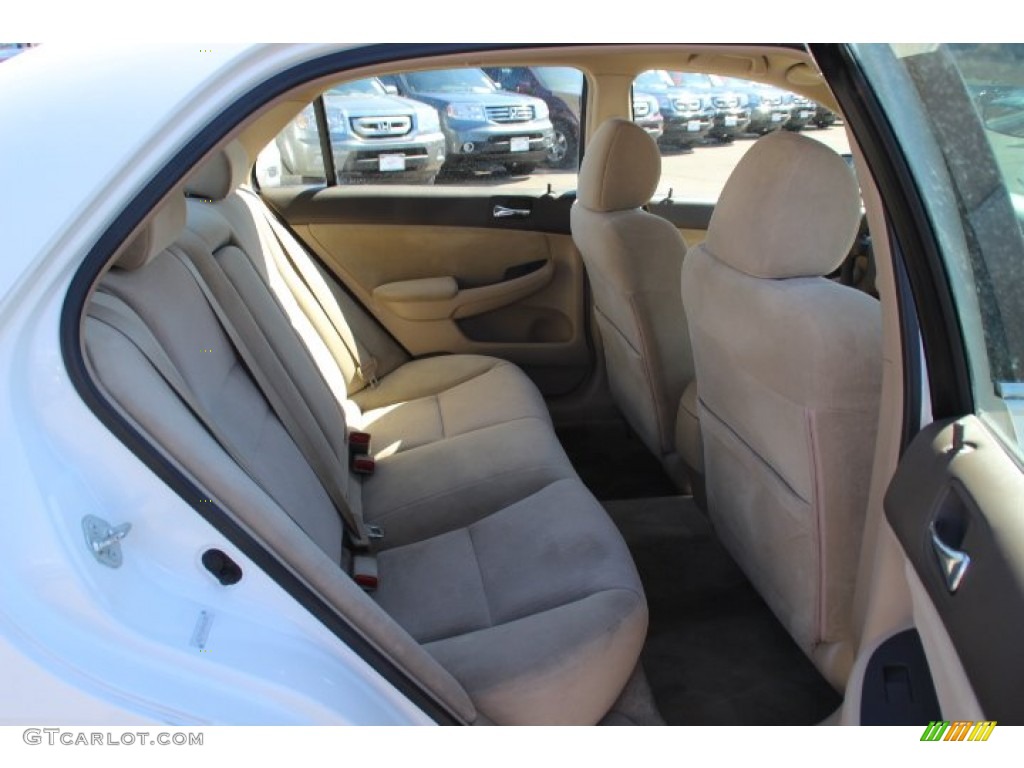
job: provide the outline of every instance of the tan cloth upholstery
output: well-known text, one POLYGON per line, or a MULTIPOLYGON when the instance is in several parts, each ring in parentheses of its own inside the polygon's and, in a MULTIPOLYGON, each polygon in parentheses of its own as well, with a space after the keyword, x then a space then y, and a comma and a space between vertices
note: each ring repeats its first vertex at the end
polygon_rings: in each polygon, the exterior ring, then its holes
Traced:
POLYGON ((121 269, 130 270, 142 267, 175 242, 184 228, 186 220, 186 202, 180 191, 176 189, 158 209, 156 213, 132 239, 118 257, 117 264, 121 269))
POLYGON ((246 181, 250 167, 247 155, 240 142, 234 141, 213 155, 186 179, 185 190, 188 195, 213 200, 222 200, 246 181))
MULTIPOLYGON (((598 129, 587 149, 580 173, 580 194, 571 211, 572 236, 583 257, 590 282, 612 396, 628 422, 655 455, 661 458, 675 451, 676 416, 683 391, 693 378, 693 366, 683 304, 678 288, 686 244, 678 229, 666 220, 639 209, 652 195, 660 176, 660 157, 656 143, 645 131, 627 120, 609 120, 598 129)), ((689 434, 684 439, 690 443, 700 438, 689 434)))
POLYGON ((739 162, 730 177, 715 208, 706 242, 708 250, 734 269, 754 277, 777 278, 820 276, 833 272, 848 254, 859 227, 860 196, 852 172, 845 162, 838 162, 835 152, 823 144, 792 132, 778 131, 760 140, 756 152, 748 152, 739 162), (814 183, 801 183, 808 176, 816 178, 814 183))
MULTIPOLYGON (((637 661, 647 627, 647 611, 640 582, 625 544, 603 509, 577 478, 558 443, 540 397, 520 370, 490 358, 462 357, 399 364, 362 397, 369 407, 365 414, 346 392, 346 375, 315 318, 315 305, 296 294, 302 284, 285 275, 235 192, 220 200, 190 201, 188 227, 166 251, 141 259, 132 271, 112 268, 99 288, 118 296, 140 316, 220 430, 242 449, 251 478, 220 447, 126 337, 96 318, 85 322, 86 350, 102 385, 131 419, 251 531, 277 550, 299 575, 318 587, 367 636, 470 721, 505 723, 597 723, 623 689, 637 661), (348 473, 343 484, 351 507, 386 529, 378 556, 382 587, 368 597, 346 576, 342 526, 326 492, 239 358, 182 258, 205 247, 298 390, 337 454, 344 458, 346 425, 373 418, 383 434, 412 444, 380 458, 376 474, 363 480, 348 473)), ((216 167, 234 177, 227 160, 216 167)), ((167 239, 148 232, 147 243, 167 239)))
POLYGON ((868 489, 880 395, 881 371, 881 328, 878 301, 819 276, 839 263, 850 247, 860 215, 855 177, 838 155, 814 140, 782 133, 761 140, 750 149, 725 188, 706 242, 691 249, 683 266, 683 289, 696 363, 709 512, 722 540, 800 646, 815 660, 824 658, 823 646, 851 640, 850 609, 868 489), (751 276, 751 271, 763 275, 818 275, 773 279, 751 276), (736 233, 761 233, 756 241, 736 233), (815 245, 830 249, 827 253, 813 253, 815 245))
POLYGON ((656 143, 644 130, 627 120, 616 118, 603 123, 587 145, 585 159, 579 171, 577 199, 587 209, 598 212, 624 211, 641 207, 649 202, 655 191, 661 175, 661 155, 656 143))

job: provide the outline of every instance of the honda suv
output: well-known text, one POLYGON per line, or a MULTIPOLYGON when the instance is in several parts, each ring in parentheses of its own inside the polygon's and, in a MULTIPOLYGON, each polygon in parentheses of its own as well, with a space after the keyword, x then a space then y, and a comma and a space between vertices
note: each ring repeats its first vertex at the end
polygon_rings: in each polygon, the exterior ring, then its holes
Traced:
POLYGON ((647 70, 637 77, 633 82, 634 93, 640 92, 654 96, 657 100, 659 109, 663 119, 663 132, 659 141, 663 145, 669 145, 687 149, 701 142, 714 127, 715 111, 708 99, 690 89, 676 86, 667 72, 660 70, 647 70))
POLYGON ((529 96, 504 92, 479 68, 463 68, 403 73, 383 77, 384 82, 395 87, 400 94, 429 104, 438 111, 442 130, 447 142, 445 169, 450 170, 456 167, 486 169, 500 164, 511 173, 528 174, 540 163, 547 159, 552 148, 554 135, 548 107, 543 100, 529 96))
MULTIPOLYGON (((352 183, 370 180, 377 182, 388 179, 414 183, 428 183, 434 179, 445 160, 445 143, 436 110, 426 104, 390 94, 376 77, 337 84, 322 95, 336 174, 340 183, 352 183)), ((299 177, 300 181, 308 178, 323 179, 325 169, 314 107, 310 105, 298 115, 278 137, 277 142, 284 174, 299 177)))

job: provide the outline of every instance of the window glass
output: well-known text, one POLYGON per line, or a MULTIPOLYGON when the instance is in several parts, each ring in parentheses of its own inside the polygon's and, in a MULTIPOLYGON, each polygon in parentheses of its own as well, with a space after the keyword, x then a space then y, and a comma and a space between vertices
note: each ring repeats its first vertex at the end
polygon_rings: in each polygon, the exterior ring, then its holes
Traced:
MULTIPOLYGON (((514 66, 403 72, 337 83, 322 95, 335 173, 333 185, 401 185, 477 187, 486 195, 506 190, 518 194, 560 193, 575 189, 578 161, 583 73, 571 67, 514 66)), ((320 134, 313 105, 308 105, 265 150, 256 167, 260 184, 326 184, 320 134)))
POLYGON ((1024 239, 1021 234, 1024 205, 1024 44, 960 44, 947 46, 915 45, 858 47, 857 54, 891 118, 923 194, 947 264, 971 370, 977 412, 1024 458, 1024 290, 1024 239))
MULTIPOLYGON (((662 156, 662 175, 655 201, 670 195, 675 201, 715 202, 733 169, 752 144, 754 139, 776 130, 799 131, 830 146, 841 154, 849 153, 848 140, 840 119, 834 112, 802 96, 763 83, 703 73, 651 70, 638 75, 633 84, 634 121, 642 124, 636 108, 645 101, 652 101, 658 112, 659 124, 644 124, 658 141, 662 156)), ((640 107, 646 115, 650 110, 640 107)))

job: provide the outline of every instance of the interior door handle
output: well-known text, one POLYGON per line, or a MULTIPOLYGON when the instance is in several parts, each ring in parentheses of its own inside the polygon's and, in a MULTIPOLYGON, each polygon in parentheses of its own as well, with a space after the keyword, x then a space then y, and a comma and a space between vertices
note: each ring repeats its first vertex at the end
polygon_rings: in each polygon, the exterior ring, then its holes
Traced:
POLYGON ((525 218, 530 216, 531 212, 529 209, 515 208, 511 208, 500 205, 495 205, 492 212, 494 218, 508 218, 512 217, 519 218, 525 218))
POLYGON ((929 531, 932 547, 945 580, 948 591, 952 594, 958 590, 971 563, 971 558, 967 553, 952 547, 943 542, 934 520, 929 526, 929 531))

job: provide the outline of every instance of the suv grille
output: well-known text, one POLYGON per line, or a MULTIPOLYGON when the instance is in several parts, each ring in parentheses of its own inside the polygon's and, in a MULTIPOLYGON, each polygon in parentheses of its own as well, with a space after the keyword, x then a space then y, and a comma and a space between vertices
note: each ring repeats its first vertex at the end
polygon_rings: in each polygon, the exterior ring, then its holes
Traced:
POLYGON ((673 103, 677 111, 686 112, 696 112, 701 110, 701 103, 699 99, 675 99, 673 103))
POLYGON ((385 117, 363 117, 353 118, 351 122, 354 132, 359 136, 371 138, 403 136, 411 132, 412 126, 412 119, 408 116, 389 116, 385 117))
POLYGON ((486 107, 486 114, 489 121, 502 123, 517 122, 527 122, 534 119, 534 108, 530 105, 511 105, 509 106, 490 106, 486 107))
POLYGON ((740 100, 738 96, 732 95, 731 96, 721 97, 714 97, 714 103, 715 107, 721 109, 727 109, 734 108, 739 106, 740 100))

